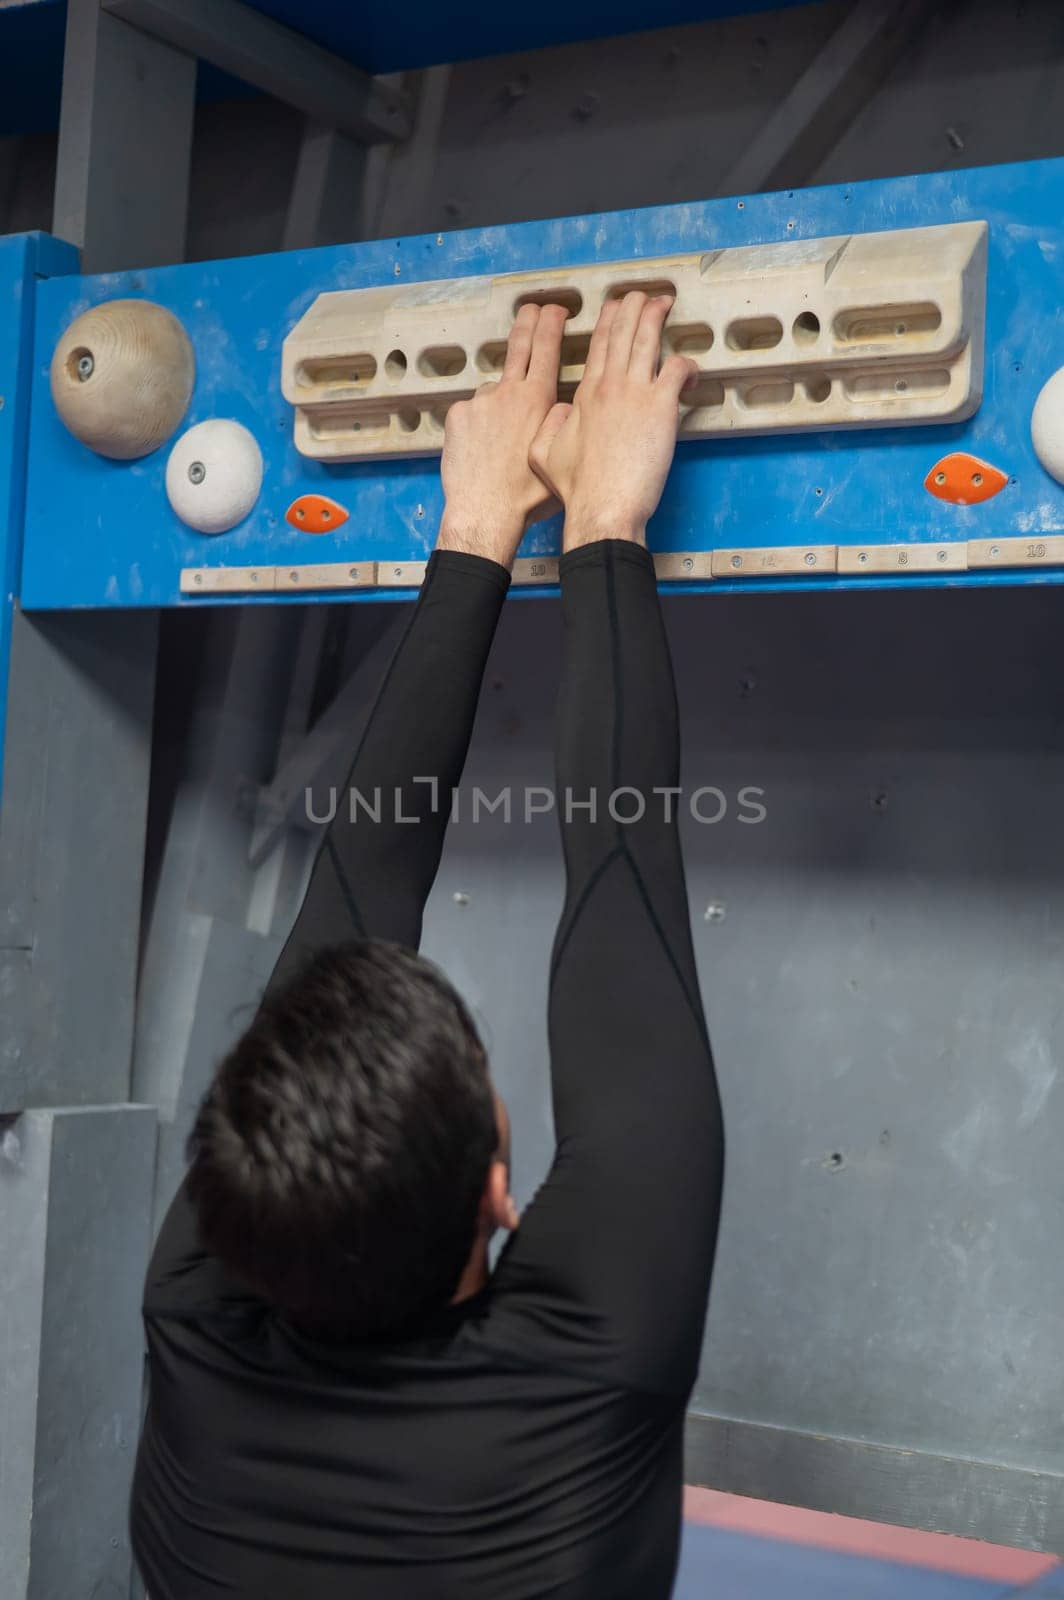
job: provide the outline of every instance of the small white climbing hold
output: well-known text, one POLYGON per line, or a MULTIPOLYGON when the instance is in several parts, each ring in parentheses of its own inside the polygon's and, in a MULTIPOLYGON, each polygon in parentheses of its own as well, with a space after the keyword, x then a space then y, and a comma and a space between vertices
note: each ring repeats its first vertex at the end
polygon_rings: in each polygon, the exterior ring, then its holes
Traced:
POLYGON ((166 491, 174 512, 186 524, 203 533, 217 534, 231 529, 248 515, 259 497, 263 475, 263 459, 259 445, 249 429, 231 419, 212 419, 193 426, 178 439, 170 454, 166 471, 166 491))
POLYGON ((1040 462, 1047 472, 1064 484, 1064 366, 1047 380, 1036 401, 1031 417, 1031 432, 1034 448, 1040 462))

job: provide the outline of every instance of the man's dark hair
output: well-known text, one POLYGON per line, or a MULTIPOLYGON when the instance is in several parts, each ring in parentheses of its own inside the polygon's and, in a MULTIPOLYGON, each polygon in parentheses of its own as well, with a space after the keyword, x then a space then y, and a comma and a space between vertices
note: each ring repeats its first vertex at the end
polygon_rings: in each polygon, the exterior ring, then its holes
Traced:
POLYGON ((222 1063, 201 1107, 189 1142, 190 1188, 204 1247, 235 1275, 306 1331, 325 1337, 358 1339, 395 1335, 452 1299, 473 1245, 479 1204, 497 1141, 496 1117, 486 1058, 471 1017, 455 990, 434 966, 406 947, 368 940, 329 949, 263 1004, 250 1027, 222 1063))

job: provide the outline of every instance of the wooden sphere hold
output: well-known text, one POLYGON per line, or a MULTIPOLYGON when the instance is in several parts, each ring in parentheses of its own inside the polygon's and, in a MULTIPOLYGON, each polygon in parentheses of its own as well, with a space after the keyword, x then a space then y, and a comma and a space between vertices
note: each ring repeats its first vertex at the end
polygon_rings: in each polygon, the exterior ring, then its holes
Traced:
POLYGON ((155 450, 173 434, 187 411, 195 376, 195 359, 191 343, 179 320, 167 309, 147 300, 117 299, 92 308, 71 322, 56 346, 50 369, 52 397, 61 420, 77 439, 101 455, 118 460, 137 459, 155 450))

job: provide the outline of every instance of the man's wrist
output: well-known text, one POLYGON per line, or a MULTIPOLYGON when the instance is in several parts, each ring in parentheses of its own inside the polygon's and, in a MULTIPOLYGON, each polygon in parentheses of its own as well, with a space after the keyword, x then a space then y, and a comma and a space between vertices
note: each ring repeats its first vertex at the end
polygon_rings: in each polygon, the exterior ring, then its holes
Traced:
POLYGON ((436 545, 437 549, 471 554, 492 560, 510 570, 523 533, 523 519, 512 515, 497 517, 490 522, 445 509, 440 525, 436 545))
POLYGON ((568 512, 565 519, 563 538, 563 549, 567 551, 592 543, 607 540, 621 540, 645 546, 646 540, 646 524, 625 518, 614 521, 608 520, 601 515, 586 517, 568 512))

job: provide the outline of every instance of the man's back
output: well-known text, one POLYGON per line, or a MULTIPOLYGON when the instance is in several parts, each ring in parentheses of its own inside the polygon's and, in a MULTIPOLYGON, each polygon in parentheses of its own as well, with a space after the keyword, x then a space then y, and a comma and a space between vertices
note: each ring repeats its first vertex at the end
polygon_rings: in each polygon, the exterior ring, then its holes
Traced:
POLYGON ((204 1600, 223 1593, 255 1600, 511 1600, 664 1600, 671 1591, 679 1542, 683 1400, 603 1383, 580 1371, 577 1350, 571 1373, 506 1348, 521 1331, 506 1309, 493 1316, 493 1286, 439 1316, 414 1339, 391 1344, 332 1347, 306 1339, 226 1278, 195 1246, 192 1212, 182 1194, 171 1211, 154 1257, 145 1299, 151 1373, 151 1404, 142 1439, 134 1495, 133 1540, 149 1592, 156 1600, 204 1600))

